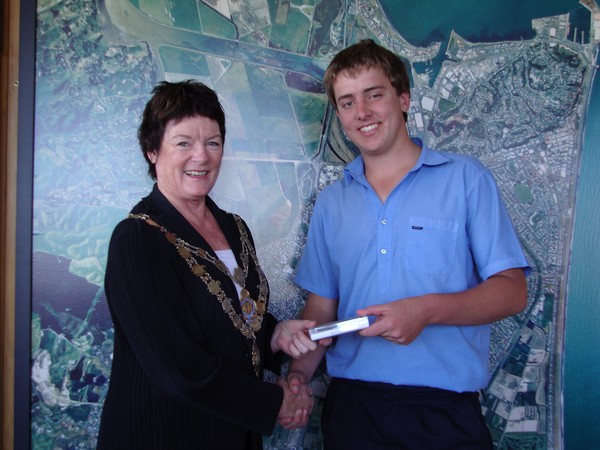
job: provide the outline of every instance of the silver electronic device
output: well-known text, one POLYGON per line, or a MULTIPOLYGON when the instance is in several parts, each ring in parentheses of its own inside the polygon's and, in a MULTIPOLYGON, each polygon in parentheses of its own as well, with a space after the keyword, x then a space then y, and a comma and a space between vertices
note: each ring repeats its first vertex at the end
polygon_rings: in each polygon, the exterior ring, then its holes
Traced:
POLYGON ((338 321, 322 324, 309 329, 309 335, 312 341, 316 341, 324 338, 336 336, 341 334, 359 330, 370 326, 369 319, 366 315, 362 317, 359 317, 338 321))

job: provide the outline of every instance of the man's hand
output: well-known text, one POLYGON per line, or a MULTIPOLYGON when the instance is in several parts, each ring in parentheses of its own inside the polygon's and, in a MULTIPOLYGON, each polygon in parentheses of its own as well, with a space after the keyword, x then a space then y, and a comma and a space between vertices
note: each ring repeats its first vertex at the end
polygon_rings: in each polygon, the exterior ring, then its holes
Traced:
POLYGON ((395 344, 408 345, 416 339, 428 323, 424 308, 422 308, 422 298, 418 297, 405 298, 407 299, 398 300, 385 304, 371 306, 357 311, 357 314, 361 316, 367 315, 372 316, 377 316, 375 322, 367 328, 359 331, 360 335, 366 337, 379 336, 395 344))
POLYGON ((317 343, 313 342, 308 335, 307 330, 317 324, 312 320, 287 320, 278 323, 274 331, 271 341, 271 348, 274 353, 280 350, 292 357, 295 358, 314 350, 317 348, 317 343))
POLYGON ((287 378, 287 382, 292 392, 296 394, 299 393, 303 386, 308 386, 308 380, 305 379, 304 375, 300 372, 289 372, 287 378))
POLYGON ((286 380, 282 378, 277 381, 277 384, 283 388, 284 392, 284 396, 281 408, 278 417, 278 423, 283 427, 287 429, 293 429, 302 427, 306 425, 311 412, 314 405, 314 401, 312 397, 312 390, 309 385, 305 384, 298 388, 296 392, 292 392, 286 380))
POLYGON ((380 336, 394 343, 406 345, 415 340, 426 326, 434 324, 447 325, 478 325, 491 323, 521 312, 527 304, 527 286, 524 270, 519 267, 498 272, 479 284, 466 290, 452 293, 433 293, 415 297, 410 297, 385 304, 370 306, 356 312, 360 315, 369 315, 378 317, 369 328, 359 331, 361 336, 380 336))

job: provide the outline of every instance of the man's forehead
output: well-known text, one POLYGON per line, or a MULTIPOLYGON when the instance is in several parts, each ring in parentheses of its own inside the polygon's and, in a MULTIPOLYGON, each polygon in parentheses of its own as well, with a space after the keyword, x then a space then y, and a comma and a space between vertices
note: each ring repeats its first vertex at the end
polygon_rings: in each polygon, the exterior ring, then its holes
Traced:
POLYGON ((340 71, 336 79, 339 77, 343 77, 355 79, 367 73, 379 72, 383 75, 383 69, 377 66, 369 65, 359 65, 359 66, 347 68, 340 71))
POLYGON ((336 77, 333 84, 334 90, 336 97, 342 96, 347 93, 343 91, 349 90, 354 91, 357 87, 359 91, 365 91, 388 86, 390 83, 382 69, 373 67, 362 66, 362 67, 355 69, 346 69, 340 72, 336 77), (362 80, 359 84, 355 83, 359 78, 362 80))

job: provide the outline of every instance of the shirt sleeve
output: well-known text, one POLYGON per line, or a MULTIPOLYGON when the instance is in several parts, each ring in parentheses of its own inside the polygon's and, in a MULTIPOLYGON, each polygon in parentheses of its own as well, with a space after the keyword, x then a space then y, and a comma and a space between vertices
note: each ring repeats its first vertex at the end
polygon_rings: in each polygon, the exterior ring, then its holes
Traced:
POLYGON ((480 277, 484 280, 501 271, 513 268, 524 268, 527 275, 531 270, 521 246, 520 241, 491 172, 481 164, 481 171, 477 176, 472 189, 467 193, 468 209, 467 231, 473 255, 480 277))

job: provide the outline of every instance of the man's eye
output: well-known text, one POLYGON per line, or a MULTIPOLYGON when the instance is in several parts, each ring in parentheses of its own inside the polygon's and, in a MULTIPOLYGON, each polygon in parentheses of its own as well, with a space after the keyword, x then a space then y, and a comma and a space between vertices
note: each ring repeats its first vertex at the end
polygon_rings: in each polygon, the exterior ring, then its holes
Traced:
POLYGON ((351 107, 353 104, 353 102, 345 102, 343 103, 342 104, 342 108, 346 109, 351 107))

